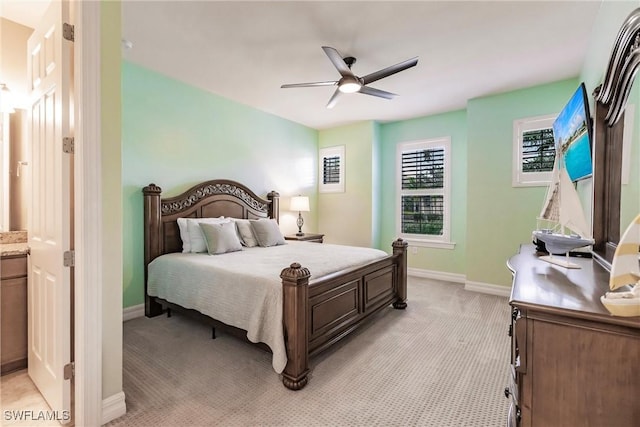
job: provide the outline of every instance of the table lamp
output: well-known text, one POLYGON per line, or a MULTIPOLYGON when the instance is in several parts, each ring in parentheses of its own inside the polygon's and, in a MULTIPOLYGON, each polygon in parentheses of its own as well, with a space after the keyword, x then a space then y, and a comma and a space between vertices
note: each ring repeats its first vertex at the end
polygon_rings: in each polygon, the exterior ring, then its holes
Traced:
POLYGON ((290 206, 290 211, 298 211, 298 217, 296 223, 299 229, 297 234, 295 235, 299 236, 303 236, 302 227, 304 223, 303 216, 302 218, 301 212, 306 212, 310 211, 309 206, 309 198, 306 196, 295 196, 291 197, 290 206))

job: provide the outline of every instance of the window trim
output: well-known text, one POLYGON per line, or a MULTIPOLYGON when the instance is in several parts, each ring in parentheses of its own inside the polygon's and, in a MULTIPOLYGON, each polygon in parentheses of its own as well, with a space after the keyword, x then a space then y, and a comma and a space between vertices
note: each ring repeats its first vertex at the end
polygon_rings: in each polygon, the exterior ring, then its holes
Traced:
POLYGON ((329 147, 319 149, 319 158, 318 156, 319 166, 318 171, 319 175, 318 182, 318 189, 319 193, 345 193, 345 145, 329 147), (335 184, 324 184, 324 159, 328 157, 336 157, 337 155, 340 159, 339 174, 339 183, 335 184))
POLYGON ((552 171, 546 172, 530 172, 526 173, 522 171, 522 157, 523 153, 522 146, 522 138, 524 132, 551 128, 558 114, 552 114, 525 118, 514 120, 513 125, 513 150, 512 173, 512 187, 521 187, 546 186, 550 184, 552 177, 552 171))
POLYGON ((454 249, 455 243, 451 241, 451 179, 452 175, 451 166, 451 136, 421 140, 403 142, 396 145, 396 213, 395 217, 396 227, 396 234, 407 241, 412 245, 422 247, 428 247, 446 249, 454 249), (402 189, 402 152, 407 151, 421 149, 433 149, 436 148, 443 148, 445 153, 444 160, 444 186, 441 193, 444 197, 443 232, 441 236, 403 233, 401 229, 402 201, 402 196, 405 194, 402 189))

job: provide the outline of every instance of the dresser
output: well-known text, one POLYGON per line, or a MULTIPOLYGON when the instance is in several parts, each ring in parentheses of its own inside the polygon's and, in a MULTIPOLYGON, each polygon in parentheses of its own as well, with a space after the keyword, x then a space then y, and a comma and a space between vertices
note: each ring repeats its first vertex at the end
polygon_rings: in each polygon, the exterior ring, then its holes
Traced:
POLYGON ((514 275, 510 303, 512 310, 511 323, 508 328, 511 344, 510 380, 504 391, 510 403, 508 426, 539 427, 611 427, 639 426, 640 420, 640 317, 625 318, 611 316, 598 299, 608 290, 609 273, 592 259, 572 257, 571 261, 580 265, 582 269, 564 269, 539 260, 532 245, 522 245, 518 254, 509 259, 507 265, 514 275))
POLYGON ((1 312, 0 349, 1 373, 4 374, 27 367, 27 254, 15 254, 0 257, 0 296, 1 312))

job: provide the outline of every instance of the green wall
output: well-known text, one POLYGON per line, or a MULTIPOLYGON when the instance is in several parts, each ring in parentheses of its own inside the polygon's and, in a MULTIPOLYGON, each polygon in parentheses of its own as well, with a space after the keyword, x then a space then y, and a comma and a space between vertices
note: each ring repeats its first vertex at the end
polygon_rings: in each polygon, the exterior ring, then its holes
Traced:
POLYGON ((101 1, 100 8, 101 33, 100 48, 101 59, 100 74, 101 159, 102 205, 102 260, 103 306, 102 339, 103 343, 102 358, 102 391, 104 399, 122 391, 122 251, 123 231, 121 165, 122 154, 121 145, 121 95, 120 91, 121 31, 121 1, 101 1))
POLYGON ((559 113, 579 84, 576 78, 563 81, 488 97, 469 100, 467 107, 468 121, 467 218, 466 282, 484 283, 510 286, 512 278, 504 262, 517 251, 520 244, 531 241, 531 232, 536 228, 536 219, 541 209, 547 187, 512 187, 513 120, 522 118, 559 113))
POLYGON ((455 249, 443 249, 416 247, 409 249, 408 266, 413 268, 458 274, 465 274, 465 259, 467 204, 466 200, 467 176, 467 113, 462 110, 443 114, 383 124, 380 127, 381 187, 381 242, 390 242, 398 237, 396 215, 397 194, 396 181, 396 146, 402 142, 422 140, 446 136, 451 136, 452 159, 451 223, 451 241, 456 243, 455 249))
POLYGON ((390 247, 391 242, 387 241, 382 241, 382 155, 381 125, 374 121, 373 126, 372 153, 372 216, 371 225, 372 247, 383 249, 389 251, 393 250, 390 247))
POLYGON ((319 131, 318 147, 322 148, 345 145, 345 193, 318 193, 319 210, 318 223, 318 232, 325 233, 325 242, 332 243, 359 246, 372 246, 377 238, 373 233, 374 215, 374 207, 377 203, 374 191, 374 174, 380 173, 375 166, 375 160, 377 125, 373 122, 362 122, 319 131))
POLYGON ((311 196, 312 211, 305 215, 305 228, 317 229, 317 215, 314 211, 317 187, 317 131, 209 93, 125 61, 122 65, 122 172, 124 228, 123 254, 124 264, 124 308, 143 303, 143 202, 141 189, 152 182, 160 186, 165 197, 178 194, 201 181, 219 178, 233 179, 245 184, 261 197, 273 189, 281 193, 281 227, 284 233, 296 232, 294 213, 288 211, 288 198, 299 193, 311 196))
POLYGON ((396 210, 396 148, 398 143, 447 136, 451 137, 452 147, 451 240, 455 245, 454 249, 412 247, 409 251, 409 266, 418 269, 454 275, 468 283, 510 286, 511 276, 505 265, 506 260, 516 252, 520 244, 530 241, 547 187, 512 187, 513 120, 558 113, 579 84, 577 78, 562 81, 492 96, 469 100, 465 110, 380 125, 381 179, 381 242, 390 241, 397 235, 396 210))

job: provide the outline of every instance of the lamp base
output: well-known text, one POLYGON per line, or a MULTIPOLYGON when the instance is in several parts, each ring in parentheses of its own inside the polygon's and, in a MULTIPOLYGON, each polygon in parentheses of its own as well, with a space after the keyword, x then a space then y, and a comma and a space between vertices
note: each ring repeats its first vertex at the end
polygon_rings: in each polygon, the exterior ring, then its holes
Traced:
POLYGON ((304 234, 301 229, 304 223, 304 221, 301 215, 301 212, 299 212, 299 215, 297 219, 296 224, 297 225, 299 229, 297 233, 296 232, 296 236, 303 236, 304 234))

